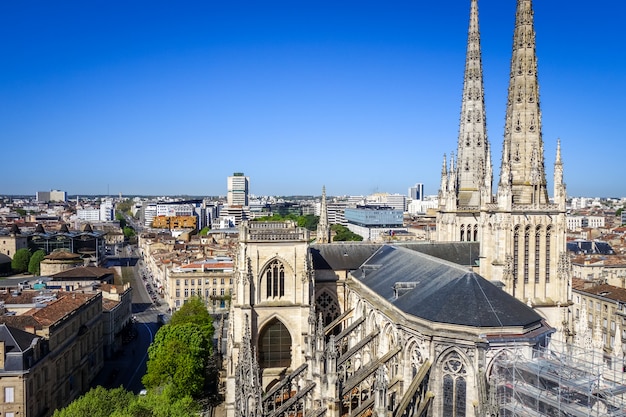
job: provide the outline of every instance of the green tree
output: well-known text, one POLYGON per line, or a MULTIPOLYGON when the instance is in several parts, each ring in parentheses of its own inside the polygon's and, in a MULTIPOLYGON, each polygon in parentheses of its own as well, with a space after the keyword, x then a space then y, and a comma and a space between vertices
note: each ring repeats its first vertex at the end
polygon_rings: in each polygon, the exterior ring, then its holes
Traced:
POLYGON ((126 226, 124 227, 123 228, 123 233, 126 239, 130 239, 130 238, 135 236, 135 231, 133 228, 126 226))
POLYGON ((40 264, 43 259, 44 261, 44 259, 46 255, 45 251, 44 251, 40 249, 40 250, 35 251, 30 258, 28 269, 29 272, 34 275, 40 275, 40 264))
POLYGON ((18 273, 22 273, 28 271, 31 254, 30 250, 26 248, 22 248, 17 250, 12 260, 11 266, 14 271, 18 273))
POLYGON ((209 374, 208 365, 212 352, 213 326, 212 319, 200 297, 192 297, 177 311, 173 315, 169 323, 161 327, 157 333, 148 351, 147 371, 142 380, 145 386, 150 389, 167 388, 174 399, 179 399, 188 396, 197 397, 213 382, 206 378, 209 374))
POLYGON ((126 409, 133 400, 134 395, 123 388, 117 388, 108 390, 100 386, 91 390, 74 401, 64 408, 54 412, 53 417, 82 417, 86 416, 93 417, 109 417, 126 409))
POLYGON ((207 226, 208 227, 205 227, 199 231, 199 235, 202 236, 206 236, 211 229, 207 226))
POLYGON ((333 224, 330 229, 335 232, 335 236, 333 237, 333 241, 362 241, 363 237, 350 231, 347 227, 337 224, 333 224))

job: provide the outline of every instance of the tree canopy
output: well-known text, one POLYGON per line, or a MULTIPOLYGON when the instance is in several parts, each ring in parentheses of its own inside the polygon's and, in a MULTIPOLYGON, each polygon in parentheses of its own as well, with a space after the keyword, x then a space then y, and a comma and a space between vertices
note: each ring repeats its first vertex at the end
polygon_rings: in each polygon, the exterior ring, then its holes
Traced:
POLYGON ((208 366, 212 351, 213 326, 212 319, 200 297, 192 297, 177 311, 173 315, 169 323, 161 327, 157 333, 148 351, 147 371, 142 380, 143 384, 150 389, 168 387, 173 398, 182 398, 186 396, 197 397, 207 389, 209 371, 208 366))
POLYGON ((144 417, 187 417, 196 416, 199 408, 190 396, 177 399, 172 398, 168 389, 160 392, 149 391, 147 395, 137 396, 123 388, 106 389, 100 386, 91 390, 71 403, 67 407, 55 411, 53 417, 144 417))
POLYGON ((35 251, 30 258, 28 269, 29 272, 34 275, 40 275, 40 264, 43 259, 44 261, 44 259, 46 255, 45 251, 44 251, 40 249, 40 250, 35 251))
POLYGON ((330 227, 332 231, 335 232, 335 236, 333 237, 333 241, 362 241, 363 237, 350 231, 347 227, 338 224, 334 224, 330 227))
POLYGON ((296 222, 299 227, 304 227, 311 231, 316 230, 319 221, 319 217, 311 214, 303 215, 290 214, 282 215, 278 213, 275 213, 270 216, 259 217, 253 220, 258 221, 280 221, 291 220, 296 222))
POLYGON ((26 248, 18 249, 12 259, 11 266, 14 271, 18 273, 22 273, 28 271, 31 254, 30 250, 26 248))

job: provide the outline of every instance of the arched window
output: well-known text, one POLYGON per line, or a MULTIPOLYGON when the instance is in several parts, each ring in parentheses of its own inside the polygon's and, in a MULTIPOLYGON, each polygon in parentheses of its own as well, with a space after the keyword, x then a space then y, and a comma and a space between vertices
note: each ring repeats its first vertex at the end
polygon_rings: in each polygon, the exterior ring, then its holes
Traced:
POLYGON ((279 260, 274 260, 268 267, 265 272, 266 286, 266 298, 275 298, 284 296, 285 292, 285 277, 284 266, 279 260))
POLYGON ((535 282, 537 285, 540 281, 540 273, 541 269, 540 268, 541 260, 540 256, 541 252, 541 245, 542 231, 539 225, 536 230, 535 237, 535 268, 534 270, 535 282))
POLYGON ((474 232, 473 241, 478 241, 478 225, 475 225, 474 228, 474 232))
POLYGON ((460 241, 464 241, 465 239, 465 226, 463 225, 461 225, 460 232, 460 241))
POLYGON ((464 365, 458 353, 454 352, 445 357, 442 368, 443 374, 442 397, 443 405, 441 414, 447 417, 466 417, 466 383, 467 373, 464 365))
POLYGON ((527 284, 529 283, 529 252, 530 228, 528 225, 525 230, 524 241, 524 283, 527 284))
POLYGON ((283 323, 277 319, 272 319, 262 331, 259 338, 259 364, 261 368, 289 367, 291 363, 291 345, 292 343, 290 333, 283 323))
POLYGON ((551 236, 552 228, 549 226, 546 231, 546 236, 545 240, 546 244, 545 253, 545 282, 548 283, 550 282, 550 273, 551 251, 550 253, 551 245, 551 236))
POLYGON ((519 266, 519 238, 520 233, 519 226, 516 226, 514 230, 513 253, 513 266, 512 270, 513 276, 513 290, 515 293, 515 284, 517 283, 519 266))

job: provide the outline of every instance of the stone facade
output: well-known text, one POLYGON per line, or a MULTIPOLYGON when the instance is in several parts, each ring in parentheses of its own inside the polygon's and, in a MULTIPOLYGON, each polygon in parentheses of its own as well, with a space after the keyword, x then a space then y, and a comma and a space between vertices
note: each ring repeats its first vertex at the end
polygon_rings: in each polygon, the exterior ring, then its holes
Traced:
POLYGON ((561 157, 560 142, 557 147, 554 175, 553 202, 548 199, 544 161, 544 146, 542 138, 532 2, 528 0, 518 0, 517 6, 502 158, 498 188, 495 199, 491 191, 491 164, 487 140, 484 134, 484 116, 477 3, 472 2, 460 131, 457 160, 451 159, 449 168, 444 160, 440 192, 440 206, 437 218, 437 240, 442 241, 480 241, 480 275, 495 281, 500 281, 509 294, 537 308, 552 325, 564 330, 571 328, 571 322, 562 323, 563 310, 571 301, 570 266, 566 248, 566 196, 561 157))

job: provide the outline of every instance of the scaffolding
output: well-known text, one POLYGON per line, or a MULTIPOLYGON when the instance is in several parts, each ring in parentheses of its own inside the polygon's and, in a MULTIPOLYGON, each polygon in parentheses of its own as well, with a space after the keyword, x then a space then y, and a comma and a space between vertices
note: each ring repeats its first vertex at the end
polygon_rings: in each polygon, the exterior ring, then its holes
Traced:
POLYGON ((626 416, 626 376, 623 355, 619 357, 608 355, 597 349, 582 349, 569 345, 551 343, 551 347, 534 351, 532 359, 525 358, 521 355, 509 355, 496 361, 490 382, 495 394, 500 417, 534 416, 609 417, 626 416))

